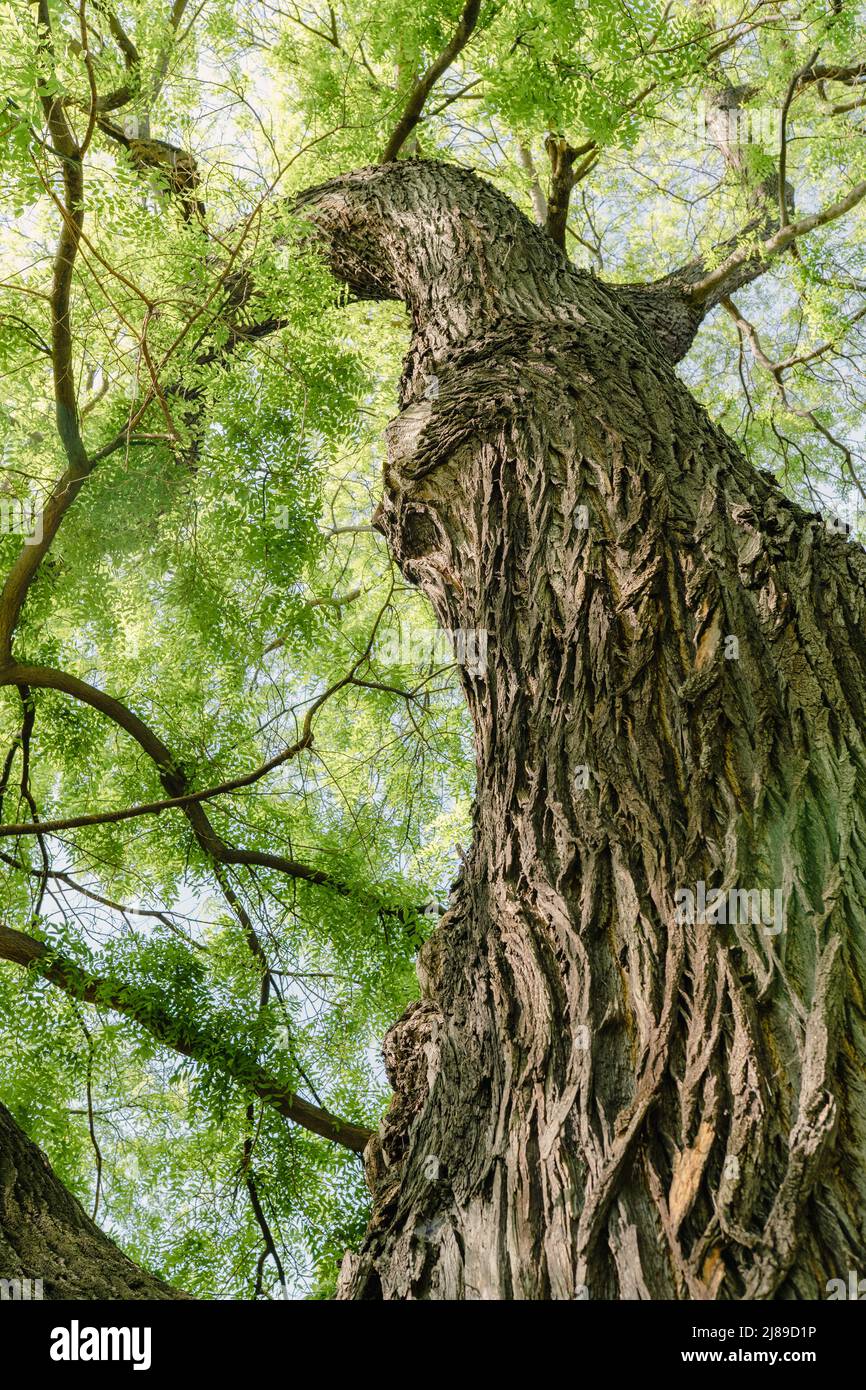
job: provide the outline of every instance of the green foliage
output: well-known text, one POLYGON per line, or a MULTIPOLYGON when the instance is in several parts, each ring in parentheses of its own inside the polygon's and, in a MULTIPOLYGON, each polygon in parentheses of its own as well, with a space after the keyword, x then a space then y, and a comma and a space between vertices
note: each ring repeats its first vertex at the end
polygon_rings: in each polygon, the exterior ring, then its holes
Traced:
MULTIPOLYGON (((322 887, 271 865, 217 867, 180 810, 0 840, 0 921, 47 940, 87 972, 124 982, 143 1019, 171 1014, 181 1041, 195 1033, 200 1055, 192 1062, 99 999, 94 1007, 19 967, 0 962, 0 1096, 88 1205, 99 1187, 98 1217, 134 1256, 199 1296, 272 1296, 278 1282, 250 1201, 251 1176, 294 1296, 329 1297, 343 1250, 359 1241, 367 1206, 359 1159, 254 1103, 226 1059, 248 1056, 302 1095, 355 1122, 374 1126, 388 1100, 378 1041, 416 991, 413 956, 429 925, 422 905, 444 901, 469 831, 472 746, 453 670, 392 660, 388 637, 433 625, 422 599, 402 581, 370 526, 407 324, 395 306, 347 305, 290 210, 293 191, 379 158, 416 83, 452 38, 458 0, 273 6, 217 0, 198 10, 135 1, 68 7, 50 0, 51 50, 30 6, 1 3, 0 240, 1 506, 21 524, 0 526, 0 575, 8 574, 34 515, 68 464, 56 423, 51 301, 63 179, 45 105, 59 97, 80 140, 88 129, 91 93, 125 93, 94 127, 84 159, 84 230, 71 287, 72 365, 85 448, 98 458, 33 580, 14 638, 18 659, 69 673, 126 704, 170 750, 174 774, 199 791, 247 776, 299 740, 311 702, 355 672, 316 709, 313 742, 257 780, 205 803, 216 833, 234 849, 296 861, 331 880, 322 887), (195 157, 198 183, 178 196, 171 163, 141 162, 148 134, 195 157), (112 30, 111 13, 138 52, 133 62, 112 30), (261 1002, 261 952, 271 969, 269 998, 261 1002)), ((721 243, 755 214, 754 187, 763 180, 771 206, 780 110, 792 77, 821 43, 823 63, 848 62, 864 48, 856 7, 790 3, 704 6, 655 0, 483 0, 472 38, 441 77, 403 153, 462 160, 490 176, 529 213, 547 185, 545 138, 554 133, 590 156, 572 198, 568 251, 578 265, 615 280, 649 280, 696 256, 718 263, 721 243), (751 110, 770 113, 769 138, 744 141, 742 177, 730 178, 699 120, 709 88, 725 82, 749 88, 751 110)), ((736 302, 775 362, 794 357, 782 390, 720 310, 681 369, 713 413, 800 494, 841 505, 862 486, 862 207, 811 236, 736 302)), ((7 765, 2 822, 106 814, 166 797, 166 771, 107 713, 58 690, 35 689, 28 783, 22 790, 22 693, 0 687, 0 770, 7 765)), ((861 110, 831 111, 862 88, 799 91, 790 115, 788 173, 803 211, 826 207, 866 172, 861 110)))

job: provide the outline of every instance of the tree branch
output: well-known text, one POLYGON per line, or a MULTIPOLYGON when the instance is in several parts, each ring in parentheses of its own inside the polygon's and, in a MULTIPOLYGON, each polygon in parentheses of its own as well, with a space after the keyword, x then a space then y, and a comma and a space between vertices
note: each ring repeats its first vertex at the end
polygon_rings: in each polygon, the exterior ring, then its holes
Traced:
POLYGON ((855 185, 844 197, 817 213, 793 219, 794 192, 787 180, 787 115, 798 90, 822 69, 816 64, 817 50, 808 63, 794 74, 788 85, 780 116, 779 157, 774 169, 759 180, 751 178, 743 147, 731 134, 731 118, 758 90, 748 85, 736 87, 727 82, 714 93, 708 117, 709 133, 729 169, 743 184, 752 216, 733 236, 715 248, 719 263, 709 271, 705 260, 691 260, 650 285, 628 287, 637 313, 652 320, 675 314, 684 320, 677 357, 687 351, 703 318, 719 303, 763 274, 774 259, 796 249, 796 239, 841 217, 859 203, 866 193, 866 180, 855 185))
POLYGON ((843 216, 860 202, 866 195, 866 179, 854 185, 845 196, 821 211, 789 223, 754 247, 748 244, 741 245, 726 258, 715 270, 683 287, 683 293, 693 304, 710 307, 720 302, 723 297, 762 274, 771 261, 788 249, 798 238, 843 216))
POLYGON ((517 147, 519 161, 529 181, 529 188, 531 201, 536 222, 540 227, 544 227, 547 219, 547 204, 540 183, 531 151, 528 146, 520 142, 517 147))
POLYGON ((550 189, 544 224, 545 229, 557 246, 564 251, 566 247, 566 230, 571 192, 576 183, 587 174, 599 157, 595 141, 590 141, 576 148, 569 145, 563 138, 549 135, 545 143, 551 167, 550 189), (575 168, 575 160, 581 156, 585 156, 580 164, 575 168))
POLYGON ((197 1062, 220 1066, 236 1082, 286 1118, 315 1134, 358 1153, 362 1152, 373 1131, 340 1118, 300 1097, 266 1072, 251 1054, 240 1048, 221 1048, 215 1052, 213 1039, 192 1021, 177 1019, 163 1009, 154 1007, 153 998, 140 990, 113 979, 92 975, 48 946, 34 938, 0 924, 0 958, 28 969, 35 969, 71 997, 93 1005, 104 1006, 131 1019, 146 1030, 157 1042, 197 1062))
POLYGON ((458 24, 450 41, 424 73, 414 84, 404 111, 382 154, 381 163, 389 163, 396 159, 401 149, 421 119, 426 101, 435 84, 467 44, 476 26, 480 10, 481 0, 466 0, 458 24))
MULTIPOLYGON (((187 777, 161 739, 132 711, 119 700, 72 675, 48 668, 14 663, 0 669, 0 685, 21 684, 65 693, 104 714, 131 736, 151 759, 159 771, 160 779, 170 797, 186 815, 198 844, 208 858, 216 863, 265 867, 316 885, 328 887, 345 897, 354 895, 351 888, 324 871, 315 869, 282 856, 256 851, 234 849, 220 837, 189 786, 187 777)), ((323 696, 307 712, 308 717, 318 708, 323 696)), ((340 684, 349 683, 348 676, 340 684)))
POLYGON ((206 801, 253 784, 272 771, 283 765, 312 744, 312 733, 307 733, 296 743, 285 749, 255 770, 210 788, 180 796, 111 811, 49 821, 24 822, 0 825, 0 838, 52 834, 67 830, 102 824, 113 824, 147 815, 158 815, 167 810, 187 807, 193 803, 206 801))
MULTIPOLYGON (((81 239, 84 219, 82 154, 74 138, 60 100, 44 88, 41 98, 52 141, 60 156, 65 200, 61 206, 62 225, 54 260, 50 299, 52 364, 56 425, 68 465, 41 512, 41 540, 22 546, 8 572, 0 597, 0 664, 11 656, 12 636, 31 581, 50 546, 65 514, 93 466, 84 447, 79 426, 74 370, 70 304, 73 271, 81 239)), ((38 0, 38 22, 41 51, 49 56, 54 50, 47 0, 38 0)))

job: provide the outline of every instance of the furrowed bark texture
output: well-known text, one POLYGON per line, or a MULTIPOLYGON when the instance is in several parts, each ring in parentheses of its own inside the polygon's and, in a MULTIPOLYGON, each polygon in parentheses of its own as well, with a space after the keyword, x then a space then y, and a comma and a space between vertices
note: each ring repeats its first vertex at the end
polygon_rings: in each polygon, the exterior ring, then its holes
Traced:
POLYGON ((136 1266, 103 1234, 54 1174, 45 1156, 18 1127, 8 1110, 0 1103, 0 1279, 7 1281, 43 1281, 43 1298, 50 1300, 164 1300, 190 1297, 136 1266))
POLYGON ((864 976, 866 972, 864 805, 866 557, 752 469, 673 372, 698 323, 673 295, 606 286, 569 266, 551 242, 490 186, 460 169, 409 161, 349 175, 302 197, 336 271, 358 296, 405 300, 414 329, 401 387, 401 412, 390 426, 380 524, 405 575, 423 588, 444 628, 488 631, 487 672, 461 671, 475 732, 478 782, 474 840, 444 919, 418 958, 422 995, 385 1039, 394 1103, 366 1154, 375 1212, 362 1249, 344 1262, 341 1297, 403 1299, 813 1298, 866 1261, 864 976), (784 922, 681 923, 678 890, 778 890, 784 922))

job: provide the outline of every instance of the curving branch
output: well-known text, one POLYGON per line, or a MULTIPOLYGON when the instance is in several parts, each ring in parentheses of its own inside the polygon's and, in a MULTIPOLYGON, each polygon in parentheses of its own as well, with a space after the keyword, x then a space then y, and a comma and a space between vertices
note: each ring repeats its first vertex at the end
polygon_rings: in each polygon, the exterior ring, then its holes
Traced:
MULTIPOLYGON (((155 803, 143 809, 131 808, 133 816, 176 807, 185 813, 199 847, 214 864, 243 865, 269 868, 315 885, 327 887, 345 897, 354 895, 351 888, 325 871, 316 869, 281 855, 233 848, 219 835, 202 806, 203 794, 194 792, 185 773, 167 746, 143 720, 119 700, 71 674, 45 667, 10 663, 0 669, 0 685, 22 685, 65 693, 105 715, 132 737, 157 767, 161 781, 169 795, 165 803, 155 803)), ((317 699, 307 712, 300 742, 304 748, 311 742, 310 721, 322 702, 351 679, 348 675, 317 699)), ((294 745, 272 760, 274 767, 294 755, 296 750, 294 745)), ((260 769, 238 781, 254 781, 265 772, 260 769)), ((108 819, 127 819, 129 811, 109 814, 108 819)), ((84 824, 97 823, 106 817, 85 818, 84 824)), ((221 788, 207 791, 206 796, 218 795, 221 788)))
POLYGON ((807 85, 813 83, 835 82, 845 85, 858 85, 866 80, 866 59, 849 64, 820 63, 813 61, 805 66, 800 76, 800 85, 807 85))
MULTIPOLYGON (((10 657, 13 633, 30 585, 65 516, 94 465, 84 447, 79 425, 71 318, 71 293, 74 268, 82 236, 84 219, 83 147, 76 140, 60 98, 53 93, 46 77, 40 79, 40 98, 52 143, 60 157, 64 197, 60 207, 62 223, 54 258, 49 300, 51 324, 51 357, 57 430, 68 464, 41 513, 41 539, 21 548, 8 572, 0 596, 0 663, 10 657)), ((54 49, 48 0, 38 0, 37 19, 41 55, 50 61, 54 49)))
POLYGON ((126 72, 126 81, 110 93, 99 99, 97 109, 101 112, 119 109, 128 104, 139 93, 141 63, 139 51, 126 32, 115 12, 98 3, 97 7, 105 14, 110 33, 122 56, 126 72))
POLYGON ((154 1007, 153 999, 143 991, 118 980, 94 975, 35 938, 0 924, 0 958, 28 969, 34 969, 72 998, 94 1005, 106 1007, 131 1019, 146 1030, 157 1042, 197 1062, 220 1066, 236 1082, 286 1118, 313 1133, 358 1153, 362 1153, 371 1134, 371 1130, 343 1119, 303 1099, 268 1073, 252 1054, 239 1047, 214 1049, 213 1039, 192 1020, 178 1019, 162 1008, 154 1007))
POLYGON ((758 242, 757 246, 747 242, 738 246, 713 270, 683 287, 683 293, 692 304, 702 306, 705 310, 716 305, 726 296, 763 274, 773 260, 789 249, 799 238, 844 216, 866 197, 866 180, 861 180, 851 188, 845 196, 821 210, 780 227, 773 235, 758 242))
POLYGON ((686 353, 705 317, 718 305, 761 276, 785 253, 797 255, 798 239, 844 216, 866 197, 866 180, 859 181, 843 196, 820 211, 799 217, 794 217, 794 191, 787 178, 787 117, 795 96, 821 69, 813 58, 792 77, 787 89, 779 121, 779 158, 760 179, 752 176, 744 147, 732 134, 738 127, 731 119, 758 91, 749 85, 734 86, 727 82, 713 91, 707 115, 708 133, 723 157, 730 174, 744 187, 749 218, 736 233, 715 247, 713 260, 691 259, 655 282, 621 287, 630 296, 635 315, 656 328, 676 361, 686 353))
POLYGON ((298 742, 285 749, 251 772, 226 781, 213 787, 179 796, 107 812, 85 814, 74 817, 53 820, 0 824, 0 838, 53 834, 67 830, 103 824, 113 824, 147 815, 158 815, 169 809, 184 808, 250 786, 312 745, 312 733, 306 733, 298 742))
MULTIPOLYGON (((791 367, 804 364, 821 356, 834 346, 829 340, 806 354, 793 355, 779 362, 773 362, 764 349, 757 329, 740 311, 734 301, 726 295, 721 301, 722 306, 734 322, 742 343, 747 343, 756 364, 771 377, 774 390, 786 410, 791 414, 804 419, 836 449, 840 452, 846 473, 862 496, 866 496, 863 485, 858 476, 850 448, 830 431, 815 411, 805 407, 798 407, 790 400, 783 374, 791 367)), ((866 314, 866 307, 851 317, 849 328, 866 314)))
POLYGON ((477 24, 482 0, 466 0, 457 25, 450 41, 419 79, 414 83, 405 108, 383 152, 381 163, 387 163, 395 160, 412 132, 421 120, 426 102, 436 83, 466 46, 477 24))

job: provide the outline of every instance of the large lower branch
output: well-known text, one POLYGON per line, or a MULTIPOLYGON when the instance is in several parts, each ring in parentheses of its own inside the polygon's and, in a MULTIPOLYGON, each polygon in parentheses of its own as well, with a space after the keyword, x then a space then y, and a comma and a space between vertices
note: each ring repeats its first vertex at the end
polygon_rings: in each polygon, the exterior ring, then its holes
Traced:
POLYGON ((249 1052, 240 1047, 222 1046, 216 1051, 211 1037, 191 1019, 178 1019, 153 1003, 153 997, 120 981, 94 975, 28 935, 0 925, 0 958, 27 968, 37 968, 43 976, 73 998, 108 1008, 129 1018, 144 1028, 156 1041, 193 1060, 219 1066, 240 1085, 288 1119, 308 1130, 357 1153, 363 1152, 371 1132, 366 1128, 342 1119, 300 1097, 268 1073, 249 1052))
POLYGON ((160 1300, 191 1298, 133 1263, 92 1221, 75 1197, 59 1181, 45 1156, 17 1125, 9 1111, 0 1102, 0 1279, 14 1281, 12 1296, 41 1297, 51 1300, 160 1300))
POLYGON ((707 135, 722 156, 729 175, 742 189, 746 209, 743 224, 734 234, 715 247, 712 259, 692 259, 642 291, 644 303, 648 303, 648 291, 667 298, 681 297, 696 324, 726 298, 763 275, 785 253, 795 253, 798 239, 848 214, 866 195, 866 180, 858 182, 827 206, 803 217, 794 218, 795 191, 787 177, 788 132, 787 117, 794 100, 804 87, 818 80, 858 81, 861 68, 825 68, 814 63, 814 58, 801 70, 793 73, 781 111, 778 154, 768 170, 757 176, 753 170, 754 147, 740 136, 741 121, 748 113, 749 103, 761 95, 759 88, 747 85, 736 87, 726 81, 707 96, 707 135))

